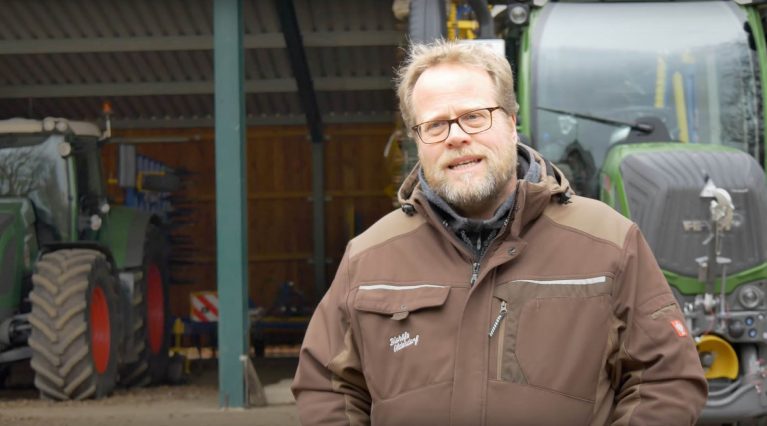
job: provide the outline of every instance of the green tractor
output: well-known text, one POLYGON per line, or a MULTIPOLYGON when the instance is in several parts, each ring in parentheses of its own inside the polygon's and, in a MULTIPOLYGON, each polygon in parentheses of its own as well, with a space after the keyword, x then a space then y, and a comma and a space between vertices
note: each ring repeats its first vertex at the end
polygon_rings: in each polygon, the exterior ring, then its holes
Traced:
POLYGON ((23 119, 0 120, 0 370, 7 371, 12 363, 29 359, 35 374, 34 383, 43 398, 54 400, 100 398, 110 394, 116 385, 139 386, 163 381, 168 364, 169 325, 168 302, 168 245, 160 219, 142 211, 108 205, 102 173, 100 150, 106 139, 96 126, 88 123, 49 118, 40 121, 23 119))
POLYGON ((687 328, 695 338, 711 391, 700 423, 747 422, 767 416, 767 192, 764 173, 767 84, 767 54, 764 30, 766 10, 756 1, 595 1, 509 1, 502 21, 506 52, 516 73, 520 106, 519 131, 528 142, 563 170, 579 194, 601 199, 640 225, 687 319, 687 328))

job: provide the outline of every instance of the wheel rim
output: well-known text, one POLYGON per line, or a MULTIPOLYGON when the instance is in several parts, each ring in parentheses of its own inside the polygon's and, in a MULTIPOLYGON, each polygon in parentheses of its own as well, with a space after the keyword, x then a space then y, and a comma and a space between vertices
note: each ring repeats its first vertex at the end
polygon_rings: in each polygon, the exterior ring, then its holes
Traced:
POLYGON ((103 374, 107 369, 109 363, 109 359, 111 342, 111 331, 109 313, 109 308, 104 290, 99 286, 95 286, 91 292, 90 311, 90 332, 92 352, 92 357, 94 362, 95 368, 99 374, 103 374))
POLYGON ((148 270, 147 285, 147 312, 148 324, 149 344, 151 352, 155 354, 159 353, 162 349, 164 336, 165 314, 164 303, 164 289, 162 275, 156 264, 151 264, 148 270))

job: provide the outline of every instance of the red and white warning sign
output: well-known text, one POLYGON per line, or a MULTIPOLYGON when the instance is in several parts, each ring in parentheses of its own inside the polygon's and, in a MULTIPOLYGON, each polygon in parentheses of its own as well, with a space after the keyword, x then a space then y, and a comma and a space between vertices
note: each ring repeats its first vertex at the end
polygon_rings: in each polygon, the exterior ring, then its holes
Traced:
POLYGON ((191 293, 191 307, 190 320, 197 322, 217 322, 219 317, 218 308, 218 301, 217 292, 213 291, 205 291, 201 292, 195 292, 191 293))

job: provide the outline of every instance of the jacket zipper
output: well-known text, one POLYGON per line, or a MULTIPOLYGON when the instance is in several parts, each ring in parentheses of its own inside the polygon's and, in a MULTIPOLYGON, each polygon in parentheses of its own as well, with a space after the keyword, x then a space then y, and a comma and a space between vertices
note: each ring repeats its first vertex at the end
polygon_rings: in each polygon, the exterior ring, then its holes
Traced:
POLYGON ((489 331, 488 335, 492 338, 506 315, 508 311, 507 305, 507 301, 502 301, 500 306, 500 310, 498 315, 492 325, 489 331))
POLYGON ((472 269, 472 273, 470 281, 471 288, 475 285, 478 278, 480 266, 480 262, 478 261, 473 263, 472 269))
POLYGON ((508 311, 508 307, 507 302, 502 300, 499 313, 492 325, 488 334, 491 339, 498 330, 498 336, 496 362, 496 380, 501 380, 502 376, 503 344, 505 335, 504 331, 506 323, 504 319, 508 311))
POLYGON ((506 218, 500 231, 495 235, 490 243, 485 249, 485 251, 481 253, 476 261, 472 265, 472 272, 470 280, 470 286, 473 287, 476 283, 478 279, 481 261, 487 251, 505 230, 508 225, 513 219, 515 215, 516 211, 516 202, 510 214, 506 218))

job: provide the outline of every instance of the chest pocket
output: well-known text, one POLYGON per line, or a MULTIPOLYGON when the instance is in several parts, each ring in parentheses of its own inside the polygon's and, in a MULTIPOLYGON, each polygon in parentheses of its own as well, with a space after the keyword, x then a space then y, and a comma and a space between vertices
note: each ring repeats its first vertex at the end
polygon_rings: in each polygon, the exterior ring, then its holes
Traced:
POLYGON ((391 316, 395 320, 405 320, 411 312, 426 308, 440 307, 444 304, 449 293, 450 287, 439 285, 432 285, 428 284, 407 286, 380 285, 364 285, 359 287, 354 304, 356 310, 391 316))
POLYGON ((361 285, 354 297, 353 306, 355 310, 356 322, 359 331, 357 339, 360 343, 366 380, 370 389, 381 398, 385 399, 450 378, 451 354, 454 349, 454 328, 448 324, 454 321, 446 311, 449 304, 450 286, 427 284, 398 286, 381 284, 361 285))
POLYGON ((500 355, 501 359, 500 365, 502 379, 529 384, 586 400, 594 399, 602 365, 609 331, 611 276, 564 279, 541 279, 517 280, 500 285, 493 291, 496 298, 506 301, 510 307, 500 355), (519 374, 508 374, 518 370, 519 374))

